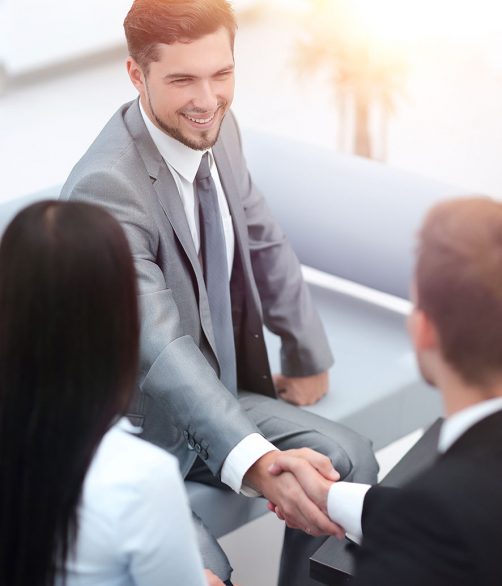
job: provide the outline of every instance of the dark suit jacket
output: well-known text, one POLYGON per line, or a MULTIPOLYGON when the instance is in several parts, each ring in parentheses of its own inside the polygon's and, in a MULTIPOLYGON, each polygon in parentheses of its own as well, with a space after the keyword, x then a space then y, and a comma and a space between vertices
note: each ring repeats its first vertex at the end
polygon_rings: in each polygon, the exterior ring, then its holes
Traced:
MULTIPOLYGON (((230 450, 247 435, 258 430, 249 419, 236 398, 225 389, 218 379, 219 368, 203 275, 175 181, 147 131, 136 100, 121 107, 74 168, 62 190, 61 198, 82 200, 106 206, 121 223, 129 240, 139 280, 142 325, 140 375, 141 391, 133 408, 134 421, 145 429, 142 437, 175 454, 180 461, 182 473, 187 473, 198 453, 216 476, 230 450)), ((262 329, 263 323, 282 338, 282 363, 285 374, 300 376, 325 371, 333 362, 324 332, 301 274, 299 263, 282 231, 272 217, 264 200, 250 178, 242 151, 239 130, 231 111, 225 117, 213 153, 232 217, 236 244, 231 289, 239 387, 253 392, 274 395, 262 329)))
POLYGON ((375 486, 366 495, 362 519, 364 538, 358 557, 354 584, 358 586, 502 586, 502 412, 497 412, 472 426, 426 471, 402 488, 397 489, 375 486))

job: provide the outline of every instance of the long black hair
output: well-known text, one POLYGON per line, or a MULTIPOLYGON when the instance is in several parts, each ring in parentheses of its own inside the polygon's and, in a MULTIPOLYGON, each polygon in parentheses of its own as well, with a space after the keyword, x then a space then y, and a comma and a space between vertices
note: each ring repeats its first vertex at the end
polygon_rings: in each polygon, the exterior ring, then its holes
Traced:
POLYGON ((75 543, 78 529, 77 514, 84 478, 98 444, 117 416, 125 412, 135 385, 138 349, 138 317, 135 274, 127 240, 119 224, 103 209, 85 203, 45 201, 30 206, 19 213, 9 225, 0 244, 0 584, 7 586, 53 586, 58 570, 64 576, 64 564, 75 543))

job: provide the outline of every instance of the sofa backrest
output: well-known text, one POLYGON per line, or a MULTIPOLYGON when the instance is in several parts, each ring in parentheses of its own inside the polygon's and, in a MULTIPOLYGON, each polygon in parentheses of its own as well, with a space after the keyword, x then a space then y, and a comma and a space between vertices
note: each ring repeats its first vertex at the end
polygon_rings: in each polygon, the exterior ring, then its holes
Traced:
POLYGON ((463 194, 461 189, 411 173, 397 170, 383 164, 358 157, 340 154, 332 150, 288 139, 247 131, 243 135, 244 149, 254 181, 263 192, 275 216, 283 228, 303 264, 372 288, 407 299, 411 274, 415 233, 427 209, 438 200, 463 194))

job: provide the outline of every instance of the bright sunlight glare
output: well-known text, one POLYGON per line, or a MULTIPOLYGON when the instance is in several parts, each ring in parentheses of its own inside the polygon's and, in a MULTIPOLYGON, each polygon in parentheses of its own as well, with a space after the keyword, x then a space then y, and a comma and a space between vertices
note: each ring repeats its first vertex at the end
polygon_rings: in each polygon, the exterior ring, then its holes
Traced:
MULTIPOLYGON (((361 24, 373 35, 389 41, 415 41, 430 36, 440 36, 444 38, 463 39, 474 39, 489 33, 502 32, 502 0, 331 0, 334 14, 343 8, 357 14, 361 24)), ((272 0, 276 4, 293 11, 308 11, 315 0, 272 0)))
POLYGON ((365 19, 367 27, 377 35, 390 40, 415 40, 432 35, 453 38, 474 38, 487 33, 502 31, 502 3, 498 0, 348 0, 360 9, 361 16, 365 19))

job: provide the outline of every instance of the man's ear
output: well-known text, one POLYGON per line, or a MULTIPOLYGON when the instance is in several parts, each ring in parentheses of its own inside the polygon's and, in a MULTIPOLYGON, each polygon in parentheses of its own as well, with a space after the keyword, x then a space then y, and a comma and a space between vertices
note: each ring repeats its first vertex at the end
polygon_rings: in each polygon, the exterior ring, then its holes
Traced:
POLYGON ((414 308, 412 315, 410 317, 410 333, 414 346, 417 351, 428 351, 437 349, 439 346, 439 337, 437 329, 434 323, 426 313, 420 309, 414 308))
POLYGON ((140 94, 143 94, 145 90, 145 79, 144 74, 141 68, 135 60, 129 55, 126 62, 127 71, 131 81, 140 94))

